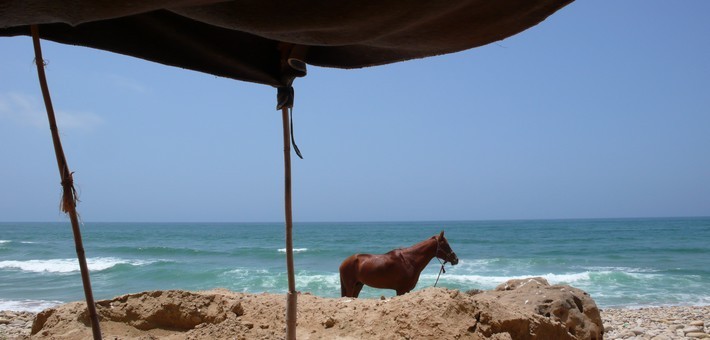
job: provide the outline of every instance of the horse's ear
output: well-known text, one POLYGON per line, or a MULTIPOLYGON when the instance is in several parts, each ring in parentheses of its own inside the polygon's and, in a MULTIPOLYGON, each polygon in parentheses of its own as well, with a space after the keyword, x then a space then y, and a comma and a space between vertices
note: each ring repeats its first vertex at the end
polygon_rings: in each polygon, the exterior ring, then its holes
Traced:
POLYGON ((442 230, 439 236, 440 238, 444 237, 444 231, 442 230))

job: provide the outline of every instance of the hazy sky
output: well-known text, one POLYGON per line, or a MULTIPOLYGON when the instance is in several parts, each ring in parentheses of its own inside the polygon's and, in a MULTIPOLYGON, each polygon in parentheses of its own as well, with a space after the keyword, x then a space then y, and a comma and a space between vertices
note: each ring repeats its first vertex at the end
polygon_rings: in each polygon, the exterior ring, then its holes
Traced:
MULTIPOLYGON (((342 70, 310 67, 308 76, 295 81, 294 133, 305 160, 293 158, 294 221, 456 220, 611 217, 710 216, 710 1, 578 0, 533 28, 505 40, 465 52, 359 70, 342 70)), ((47 72, 67 157, 80 193, 79 211, 85 221, 283 221, 283 167, 280 112, 275 110, 276 90, 266 86, 224 79, 106 52, 43 41, 44 57, 49 61, 47 72)), ((60 194, 59 177, 36 75, 30 38, 0 38, 0 221, 66 221, 58 209, 60 194)))

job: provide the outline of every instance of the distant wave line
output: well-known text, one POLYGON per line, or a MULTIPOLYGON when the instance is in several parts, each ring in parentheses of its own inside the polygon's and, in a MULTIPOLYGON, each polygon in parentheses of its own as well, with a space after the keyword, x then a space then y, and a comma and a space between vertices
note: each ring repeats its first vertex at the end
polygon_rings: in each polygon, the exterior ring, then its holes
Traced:
MULTIPOLYGON (((303 252, 308 251, 308 248, 295 248, 294 247, 293 252, 303 252)), ((284 253, 286 252, 286 248, 282 248, 278 249, 278 252, 284 253)))
MULTIPOLYGON (((46 260, 23 260, 25 261, 12 260, 0 261, 0 269, 18 269, 23 271, 40 273, 44 272, 53 273, 68 273, 80 271, 77 259, 48 259, 46 260)), ((90 258, 86 260, 90 271, 102 271, 113 267, 117 265, 126 264, 139 266, 152 263, 155 261, 131 260, 109 257, 100 257, 96 258, 90 258)))

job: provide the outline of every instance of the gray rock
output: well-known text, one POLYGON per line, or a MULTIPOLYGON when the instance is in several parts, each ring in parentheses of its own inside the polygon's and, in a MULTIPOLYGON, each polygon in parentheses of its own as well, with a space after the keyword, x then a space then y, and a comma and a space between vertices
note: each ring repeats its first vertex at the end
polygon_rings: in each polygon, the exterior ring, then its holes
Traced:
POLYGON ((645 329, 644 329, 640 327, 637 327, 631 330, 634 334, 635 335, 641 335, 645 333, 645 329))
POLYGON ((625 338, 624 339, 628 338, 635 337, 635 335, 632 331, 628 330, 626 331, 625 331, 620 334, 621 338, 625 338))
POLYGON ((703 332, 704 334, 704 330, 702 327, 694 326, 689 326, 684 328, 681 330, 685 333, 690 333, 703 332))

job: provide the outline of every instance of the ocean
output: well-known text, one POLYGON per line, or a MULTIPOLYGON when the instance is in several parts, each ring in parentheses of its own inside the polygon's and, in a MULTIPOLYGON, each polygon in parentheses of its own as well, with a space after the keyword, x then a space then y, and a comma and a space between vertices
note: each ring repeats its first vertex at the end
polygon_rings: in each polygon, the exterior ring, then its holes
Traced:
MULTIPOLYGON (((294 250, 297 290, 325 297, 340 297, 338 268, 343 259, 354 253, 381 253, 415 244, 443 231, 460 260, 456 267, 448 264, 437 285, 458 290, 490 289, 511 278, 542 276, 552 284, 568 284, 587 291, 601 308, 682 305, 710 305, 710 218, 654 218, 650 219, 611 219, 350 223, 294 223, 294 250)), ((84 223, 82 230, 95 299, 99 300, 141 291, 174 289, 205 290, 220 287, 239 292, 260 293, 285 293, 287 287, 284 223, 84 223)), ((0 310, 38 311, 62 303, 84 299, 70 223, 0 223, 0 310)), ((416 289, 434 286, 440 266, 435 258, 422 274, 416 289)), ((360 298, 394 297, 394 291, 364 287, 360 298)))

